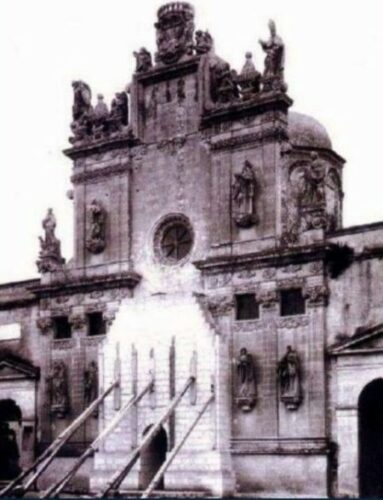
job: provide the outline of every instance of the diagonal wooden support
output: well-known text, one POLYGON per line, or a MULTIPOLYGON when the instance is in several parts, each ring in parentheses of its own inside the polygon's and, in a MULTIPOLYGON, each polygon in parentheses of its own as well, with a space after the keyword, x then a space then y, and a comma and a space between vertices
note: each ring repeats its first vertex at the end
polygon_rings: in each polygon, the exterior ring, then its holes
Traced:
POLYGON ((162 425, 169 417, 173 412, 190 386, 194 383, 195 379, 194 377, 189 377, 181 391, 178 394, 170 403, 161 417, 145 436, 141 443, 130 455, 126 464, 124 467, 116 472, 108 483, 106 488, 100 497, 105 498, 116 492, 125 478, 139 458, 142 448, 150 442, 159 430, 162 425))
POLYGON ((198 413, 196 418, 183 436, 180 441, 171 452, 166 460, 156 474, 147 488, 144 492, 141 498, 148 498, 153 491, 159 483, 167 470, 173 461, 191 433, 194 429, 205 412, 214 399, 214 394, 211 395, 198 413))
POLYGON ((40 497, 41 499, 50 498, 56 498, 61 492, 69 481, 85 461, 89 457, 97 450, 100 444, 117 426, 130 408, 137 404, 142 398, 146 394, 151 390, 153 382, 151 380, 137 396, 133 396, 121 409, 118 413, 99 435, 76 461, 74 464, 64 477, 47 489, 40 497))
POLYGON ((61 448, 78 429, 89 417, 102 402, 111 391, 119 384, 119 380, 115 380, 112 384, 77 417, 56 439, 35 461, 31 466, 24 471, 1 491, 0 492, 0 497, 8 496, 27 477, 34 471, 34 473, 26 483, 18 488, 18 493, 20 496, 26 491, 33 486, 42 473, 54 459, 61 448))

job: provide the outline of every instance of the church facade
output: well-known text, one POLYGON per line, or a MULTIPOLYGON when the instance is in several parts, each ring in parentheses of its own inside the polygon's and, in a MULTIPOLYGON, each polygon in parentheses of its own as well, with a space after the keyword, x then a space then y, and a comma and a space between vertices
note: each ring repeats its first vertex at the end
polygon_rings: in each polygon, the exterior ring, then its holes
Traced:
POLYGON ((128 87, 117 92, 109 107, 100 94, 93 105, 90 86, 82 81, 73 82, 73 113, 71 145, 64 153, 73 160, 71 197, 74 209, 75 248, 73 258, 66 263, 55 234, 56 220, 51 208, 44 219, 38 267, 40 279, 0 285, 0 431, 14 437, 18 450, 2 467, 0 480, 7 480, 29 466, 116 378, 120 382, 92 415, 70 438, 38 481, 39 489, 47 489, 112 421, 131 398, 141 396, 80 469, 67 487, 75 491, 105 492, 145 437, 157 430, 116 485, 122 491, 145 489, 169 456, 174 455, 157 487, 166 491, 190 491, 223 496, 241 493, 263 496, 380 496, 383 486, 383 222, 347 228, 342 227, 342 173, 345 161, 333 148, 326 129, 313 118, 293 111, 284 74, 285 45, 271 20, 269 38, 260 43, 265 56, 263 71, 256 68, 249 52, 239 73, 217 55, 210 32, 195 30, 193 6, 182 1, 162 5, 155 24, 157 51, 154 57, 143 47, 135 53, 136 70, 128 87))

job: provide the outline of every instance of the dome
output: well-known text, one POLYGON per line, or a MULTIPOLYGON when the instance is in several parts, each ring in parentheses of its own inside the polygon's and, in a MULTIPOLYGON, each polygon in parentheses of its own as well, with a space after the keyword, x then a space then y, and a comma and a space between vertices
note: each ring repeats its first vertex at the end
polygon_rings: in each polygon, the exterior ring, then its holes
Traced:
POLYGON ((307 147, 332 149, 332 146, 330 138, 326 130, 322 124, 310 116, 295 112, 288 112, 288 130, 290 141, 293 145, 307 147))

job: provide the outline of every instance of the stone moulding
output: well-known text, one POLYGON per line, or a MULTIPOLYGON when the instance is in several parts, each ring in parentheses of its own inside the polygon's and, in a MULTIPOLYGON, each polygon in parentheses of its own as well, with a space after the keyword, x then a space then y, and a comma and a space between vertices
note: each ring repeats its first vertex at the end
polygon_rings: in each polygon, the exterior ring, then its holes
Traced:
POLYGON ((96 290, 106 290, 114 288, 127 288, 131 290, 134 289, 141 280, 141 275, 133 271, 128 272, 115 275, 103 275, 90 278, 73 278, 70 280, 64 282, 58 281, 49 285, 39 285, 31 287, 30 291, 40 298, 52 297, 53 296, 89 292, 96 290))
POLYGON ((96 182, 104 179, 104 178, 128 173, 130 166, 126 164, 123 165, 111 166, 100 168, 96 170, 76 173, 72 175, 71 180, 72 184, 79 184, 89 182, 96 182))
POLYGON ((131 135, 127 135, 123 137, 104 139, 95 142, 83 141, 81 144, 77 143, 74 147, 66 149, 63 152, 64 154, 73 160, 75 160, 79 158, 88 157, 93 154, 97 154, 117 149, 127 148, 126 147, 130 148, 140 144, 139 140, 131 135))
POLYGON ((281 126, 278 127, 274 127, 249 134, 245 134, 239 135, 225 139, 220 139, 215 142, 211 143, 211 150, 215 151, 220 150, 227 149, 236 148, 243 145, 250 145, 260 144, 269 141, 286 139, 286 135, 285 128, 281 126))
POLYGON ((311 439, 299 439, 279 439, 233 439, 231 442, 231 453, 238 455, 303 455, 327 455, 329 452, 329 443, 325 438, 311 439))

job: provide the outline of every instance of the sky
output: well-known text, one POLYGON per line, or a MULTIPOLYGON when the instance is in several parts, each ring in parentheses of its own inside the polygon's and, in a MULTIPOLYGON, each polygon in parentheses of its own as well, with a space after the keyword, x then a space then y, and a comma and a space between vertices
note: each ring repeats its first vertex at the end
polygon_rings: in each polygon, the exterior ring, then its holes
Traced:
MULTIPOLYGON (((2 100, 0 119, 1 162, 0 167, 0 232, 1 236, 0 283, 37 277, 35 262, 39 252, 38 235, 42 233, 41 222, 49 206, 54 209, 58 223, 56 232, 62 243, 63 254, 69 261, 73 252, 73 205, 66 195, 70 188, 71 162, 61 152, 67 147, 71 117, 72 93, 71 82, 76 79, 84 80, 91 86, 94 99, 98 93, 103 93, 107 102, 129 83, 135 64, 133 52, 143 46, 154 52, 156 10, 165 2, 156 0, 0 0, 0 93, 2 100)), ((256 65, 261 69, 264 57, 257 41, 268 37, 267 21, 272 17, 286 45, 286 79, 294 104, 293 109, 316 117, 328 129, 335 150, 347 160, 344 171, 344 226, 350 226, 383 220, 381 143, 383 106, 383 73, 382 69, 383 33, 381 22, 383 11, 383 0, 235 0, 194 0, 196 29, 208 29, 215 41, 216 52, 238 70, 242 67, 246 50, 253 52, 256 65)))

